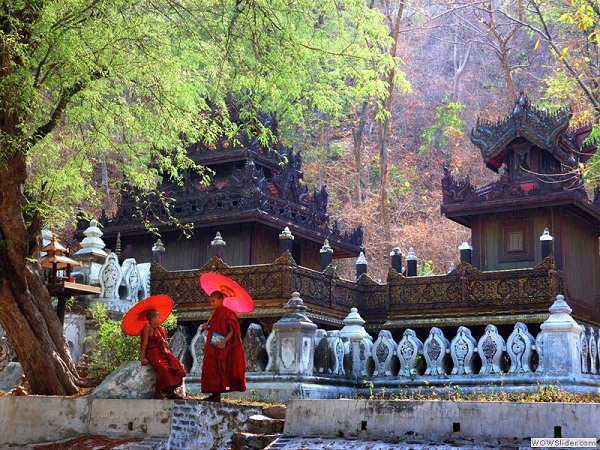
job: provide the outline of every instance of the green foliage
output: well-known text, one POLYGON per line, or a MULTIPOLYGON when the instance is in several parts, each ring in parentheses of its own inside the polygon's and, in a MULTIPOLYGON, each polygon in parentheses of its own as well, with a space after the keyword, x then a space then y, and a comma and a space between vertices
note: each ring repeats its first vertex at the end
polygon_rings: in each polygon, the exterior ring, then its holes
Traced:
POLYGON ((446 97, 441 106, 436 107, 436 120, 434 124, 422 132, 421 137, 423 144, 420 145, 419 152, 425 152, 434 147, 445 147, 449 145, 452 133, 462 134, 461 128, 463 127, 465 122, 459 117, 460 112, 464 111, 465 105, 457 102, 449 102, 446 97))
MULTIPOLYGON (((121 322, 111 319, 108 314, 108 309, 106 305, 97 302, 90 310, 93 319, 97 327, 96 340, 96 348, 91 352, 90 359, 90 370, 93 375, 98 376, 103 376, 113 371, 126 361, 134 361, 139 359, 140 351, 140 339, 136 336, 130 336, 124 333, 121 329, 121 322)), ((177 324, 177 318, 172 314, 164 321, 163 326, 167 331, 176 328, 177 324)))
POLYGON ((427 260, 421 265, 417 268, 417 275, 420 276, 430 276, 434 275, 434 270, 433 261, 431 260, 427 260))
POLYGON ((76 207, 98 208, 109 189, 116 190, 121 180, 147 191, 153 191, 163 174, 178 182, 182 168, 197 171, 203 178, 206 173, 185 155, 189 142, 213 143, 222 136, 234 137, 240 133, 255 134, 262 143, 274 137, 256 118, 258 111, 277 111, 283 135, 320 114, 333 121, 350 113, 352 105, 367 100, 377 105, 387 94, 385 75, 398 63, 384 50, 391 44, 384 18, 377 8, 369 8, 362 0, 348 0, 342 6, 334 2, 266 0, 235 1, 189 0, 174 2, 166 0, 131 2, 124 0, 51 0, 39 4, 17 0, 6 13, 8 26, 0 30, 0 50, 11 67, 0 79, 0 98, 11 100, 2 109, 16 125, 13 131, 0 135, 0 164, 17 151, 27 156, 28 170, 26 193, 37 202, 37 213, 53 227, 75 216, 76 207), (239 115, 249 126, 230 122, 225 106, 232 97, 240 106, 239 115), (98 173, 104 163, 111 178, 101 185, 98 173))
POLYGON ((330 149, 329 154, 328 156, 331 161, 337 161, 341 159, 344 155, 348 153, 348 150, 341 145, 332 145, 330 149))

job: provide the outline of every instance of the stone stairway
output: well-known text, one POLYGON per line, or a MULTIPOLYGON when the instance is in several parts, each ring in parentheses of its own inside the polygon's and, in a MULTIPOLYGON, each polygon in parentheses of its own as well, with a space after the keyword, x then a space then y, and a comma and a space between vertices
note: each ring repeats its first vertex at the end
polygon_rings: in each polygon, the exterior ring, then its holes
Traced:
POLYGON ((243 429, 235 433, 232 438, 232 445, 230 450, 262 450, 268 448, 276 448, 271 446, 281 437, 284 428, 286 407, 281 405, 263 407, 263 414, 259 414, 251 416, 243 429))

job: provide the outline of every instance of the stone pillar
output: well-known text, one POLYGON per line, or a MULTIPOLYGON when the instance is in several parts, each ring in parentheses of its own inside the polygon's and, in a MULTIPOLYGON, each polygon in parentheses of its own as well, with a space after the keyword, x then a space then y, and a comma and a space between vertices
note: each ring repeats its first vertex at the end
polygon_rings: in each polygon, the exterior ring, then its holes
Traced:
POLYGON ((285 228, 281 234, 279 234, 280 246, 280 254, 284 254, 287 250, 292 255, 292 249, 294 237, 288 227, 285 228))
POLYGON ((367 266, 368 264, 365 257, 363 252, 360 252, 356 262, 356 279, 358 280, 362 274, 366 274, 367 272, 367 266))
POLYGON ((212 251, 212 255, 217 257, 222 260, 224 260, 224 252, 226 243, 222 238, 220 234, 220 232, 217 232, 214 239, 211 242, 212 251))
POLYGON ((460 261, 463 262, 463 261, 472 264, 472 253, 473 249, 471 245, 467 242, 463 242, 459 247, 460 255, 460 261))
POLYGON ((390 253, 391 261, 391 267, 399 273, 402 273, 402 257, 403 255, 401 250, 399 246, 397 246, 392 249, 390 253))
POLYGON ((307 308, 300 297, 298 292, 293 292, 292 297, 284 307, 286 312, 282 318, 273 325, 273 331, 276 335, 276 344, 275 371, 280 374, 312 375, 314 364, 314 341, 317 329, 317 325, 312 322, 305 314, 307 308))
POLYGON ((321 270, 323 271, 332 263, 333 257, 333 249, 331 248, 327 239, 325 239, 324 244, 321 248, 320 250, 321 264, 321 270))
POLYGON ((156 241, 156 242, 152 248, 152 260, 153 262, 157 262, 160 266, 164 268, 165 266, 165 256, 166 250, 160 238, 156 241))
POLYGON ((103 232, 99 229, 97 220, 91 220, 88 227, 84 232, 85 238, 80 242, 81 249, 74 253, 72 258, 81 263, 81 267, 74 270, 72 274, 76 279, 78 283, 99 285, 98 274, 108 255, 104 249, 106 245, 101 238, 103 232))
POLYGON ((549 309, 551 315, 541 326, 543 346, 542 352, 543 362, 543 374, 550 377, 557 376, 565 376, 578 377, 582 375, 579 339, 583 328, 575 322, 571 315, 572 310, 564 299, 564 295, 557 295, 554 303, 549 309))
POLYGON ((553 238, 550 234, 548 229, 546 226, 543 233, 539 238, 541 242, 542 252, 542 260, 544 259, 553 253, 553 238))
POLYGON ((408 253, 406 257, 407 269, 407 276, 417 276, 417 258, 412 247, 410 247, 408 253))
POLYGON ((364 328, 365 322, 358 312, 357 308, 351 308, 350 314, 343 320, 344 326, 339 333, 339 337, 350 341, 352 356, 352 377, 366 376, 366 362, 368 357, 371 353, 373 345, 372 338, 364 328))

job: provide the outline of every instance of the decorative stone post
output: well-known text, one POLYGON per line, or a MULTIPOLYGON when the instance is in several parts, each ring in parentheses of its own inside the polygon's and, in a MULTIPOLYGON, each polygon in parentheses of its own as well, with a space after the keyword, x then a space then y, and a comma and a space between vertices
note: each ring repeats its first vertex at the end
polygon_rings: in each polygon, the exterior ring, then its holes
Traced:
POLYGON ((363 252, 360 252, 356 262, 356 279, 358 280, 362 274, 366 274, 367 272, 367 266, 368 264, 365 257, 363 252))
POLYGON ((350 314, 343 320, 344 326, 339 333, 340 338, 350 340, 352 359, 352 377, 367 376, 366 363, 368 357, 371 353, 373 346, 372 338, 364 328, 365 322, 358 312, 357 308, 351 308, 350 314))
POLYGON ((407 269, 407 276, 417 276, 417 258, 412 247, 410 247, 408 253, 406 257, 407 269))
POLYGON ((543 233, 540 237, 541 244, 542 250, 542 259, 544 259, 553 253, 553 238, 550 234, 549 230, 546 226, 543 233))
POLYGON ((307 308, 300 297, 298 292, 293 292, 292 297, 284 307, 286 312, 282 318, 273 325, 273 331, 276 335, 276 363, 275 371, 280 374, 312 375, 314 363, 314 342, 317 326, 306 316, 305 312, 307 308))
POLYGON ((213 256, 217 256, 219 259, 224 260, 224 252, 226 243, 222 238, 220 234, 220 232, 217 232, 214 239, 211 242, 212 252, 213 256))
POLYGON ((325 239, 324 244, 321 248, 320 250, 321 264, 321 270, 323 271, 332 263, 333 259, 333 249, 331 248, 327 239, 325 239))
POLYGON ((397 246, 392 249, 390 253, 391 261, 391 267, 399 273, 402 273, 402 257, 403 255, 400 247, 398 246, 397 246))
POLYGON ((106 245, 101 238, 103 232, 99 229, 97 220, 91 220, 88 227, 84 232, 85 237, 81 242, 81 249, 74 253, 72 258, 82 264, 81 268, 74 270, 72 274, 78 282, 86 284, 99 285, 99 281, 98 277, 100 269, 104 263, 108 254, 104 249, 106 245))
POLYGON ((166 250, 160 238, 156 241, 156 242, 152 248, 152 260, 153 262, 157 262, 161 267, 165 267, 165 256, 166 250))
POLYGON ((282 254, 288 251, 292 254, 292 249, 294 237, 288 227, 285 227, 283 231, 279 236, 280 242, 280 254, 282 254))
POLYGON ((577 324, 570 314, 572 310, 564 299, 564 295, 557 295, 554 303, 549 309, 551 315, 540 327, 543 334, 543 374, 547 376, 570 376, 577 377, 581 376, 580 337, 583 328, 577 324))
POLYGON ((471 245, 467 242, 463 242, 459 247, 460 254, 460 258, 461 262, 466 262, 470 264, 472 264, 472 251, 473 249, 471 245))

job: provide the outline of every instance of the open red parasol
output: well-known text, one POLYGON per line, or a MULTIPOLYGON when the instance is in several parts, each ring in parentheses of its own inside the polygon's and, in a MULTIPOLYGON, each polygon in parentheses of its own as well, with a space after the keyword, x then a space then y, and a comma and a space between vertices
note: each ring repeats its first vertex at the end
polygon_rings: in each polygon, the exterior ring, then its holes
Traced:
POLYGON ((223 275, 211 272, 200 274, 200 284, 204 291, 209 295, 216 291, 220 291, 224 296, 223 305, 235 312, 244 313, 251 312, 254 308, 254 304, 252 299, 245 289, 240 286, 237 282, 223 275))
POLYGON ((135 304, 125 315, 122 320, 121 325, 122 330, 127 334, 133 336, 139 336, 142 329, 148 322, 146 315, 147 311, 152 310, 158 311, 161 325, 173 310, 173 300, 168 296, 164 294, 159 294, 147 298, 135 304))

